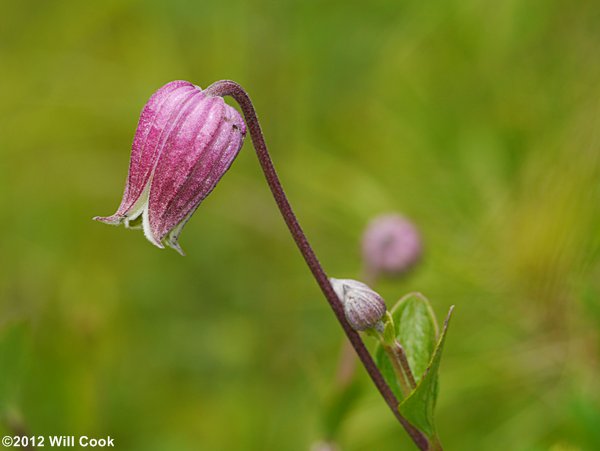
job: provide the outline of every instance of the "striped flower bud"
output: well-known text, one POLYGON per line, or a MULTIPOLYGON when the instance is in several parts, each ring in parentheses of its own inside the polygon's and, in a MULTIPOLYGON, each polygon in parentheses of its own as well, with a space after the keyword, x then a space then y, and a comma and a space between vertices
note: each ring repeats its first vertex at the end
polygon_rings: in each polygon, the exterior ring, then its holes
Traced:
POLYGON ((142 226, 145 236, 155 245, 163 249, 165 244, 183 253, 178 243, 178 237, 183 227, 202 201, 211 192, 230 166, 241 148, 246 131, 245 123, 238 112, 224 102, 223 98, 206 95, 200 88, 186 81, 174 81, 167 84, 154 93, 143 108, 133 142, 128 176, 121 204, 114 215, 107 217, 97 217, 93 219, 109 224, 134 228, 142 226))
POLYGON ((344 312, 349 324, 357 331, 364 331, 373 328, 383 330, 383 324, 382 319, 385 315, 387 309, 384 301, 382 297, 365 284, 351 279, 338 279, 330 278, 331 283, 344 308, 344 312))
POLYGON ((414 266, 420 258, 422 251, 422 244, 420 235, 416 227, 407 219, 397 214, 387 214, 376 217, 369 223, 363 235, 362 242, 362 256, 368 271, 374 276, 380 275, 397 276, 406 272, 414 266))

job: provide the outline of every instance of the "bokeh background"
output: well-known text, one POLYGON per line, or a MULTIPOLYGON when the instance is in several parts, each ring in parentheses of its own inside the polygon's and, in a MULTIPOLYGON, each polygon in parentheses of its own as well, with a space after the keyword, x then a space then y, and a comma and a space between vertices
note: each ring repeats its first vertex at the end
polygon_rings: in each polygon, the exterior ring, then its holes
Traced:
MULTIPOLYGON (((187 257, 151 246, 140 233, 91 222, 91 216, 111 214, 119 203, 127 170, 129 151, 140 110, 153 91, 168 81, 182 78, 203 86, 228 77, 244 85, 254 100, 278 170, 297 213, 328 273, 337 277, 360 277, 359 239, 367 222, 378 213, 398 211, 413 219, 422 232, 426 253, 419 267, 401 280, 385 280, 376 287, 390 303, 414 289, 428 295, 441 319, 451 304, 457 305, 442 364, 437 422, 447 450, 600 450, 600 3, 592 0, 513 0, 491 3, 483 0, 265 1, 75 1, 3 0, 0 24, 0 433, 111 435, 120 450, 306 450, 324 436, 336 390, 335 375, 343 335, 286 230, 263 179, 249 140, 229 173, 188 224, 180 240, 187 257)), ((357 370, 355 401, 341 413, 335 439, 343 451, 414 449, 361 369, 357 370)))

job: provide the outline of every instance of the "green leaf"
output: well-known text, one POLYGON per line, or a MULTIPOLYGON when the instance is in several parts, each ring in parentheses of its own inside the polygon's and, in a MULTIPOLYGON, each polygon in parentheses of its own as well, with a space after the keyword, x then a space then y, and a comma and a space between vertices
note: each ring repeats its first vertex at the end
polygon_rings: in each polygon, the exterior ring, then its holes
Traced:
POLYGON ((393 392, 397 399, 402 400, 403 396, 400 384, 397 380, 394 370, 390 361, 382 346, 378 344, 375 354, 375 358, 377 366, 382 374, 386 382, 389 386, 393 392))
POLYGON ((394 307, 391 313, 396 325, 397 339, 404 348, 409 362, 410 367, 415 377, 417 384, 427 368, 433 354, 439 333, 439 329, 435 315, 429 301, 420 293, 410 293, 402 298, 394 307))
MULTIPOLYGON (((421 293, 410 293, 399 300, 392 309, 391 313, 395 327, 396 338, 404 348, 412 371, 417 384, 425 372, 433 355, 439 331, 436 319, 429 301, 421 293)), ((404 397, 392 365, 383 349, 380 345, 376 352, 376 358, 377 364, 385 379, 398 399, 402 400, 404 397)))
POLYGON ((414 426, 418 428, 430 438, 437 442, 436 432, 434 420, 434 411, 437 398, 438 388, 438 374, 442 351, 445 339, 448 324, 452 314, 454 306, 452 306, 449 311, 445 321, 443 330, 434 352, 433 356, 425 373, 418 384, 415 390, 404 400, 400 403, 399 408, 400 413, 414 426))

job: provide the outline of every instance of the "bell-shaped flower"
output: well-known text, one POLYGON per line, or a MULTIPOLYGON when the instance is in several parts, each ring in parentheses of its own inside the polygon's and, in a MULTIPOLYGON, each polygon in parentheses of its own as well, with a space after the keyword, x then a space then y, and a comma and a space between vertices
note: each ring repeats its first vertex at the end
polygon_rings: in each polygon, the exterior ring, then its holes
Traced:
POLYGON ((115 214, 108 217, 97 217, 93 219, 112 225, 124 224, 128 228, 142 227, 145 235, 154 245, 163 248, 165 244, 183 253, 177 241, 181 230, 201 202, 213 189, 231 165, 241 148, 246 131, 245 123, 237 110, 225 103, 222 97, 206 95, 200 88, 186 81, 174 81, 165 85, 153 94, 142 111, 133 143, 128 176, 122 201, 115 214))

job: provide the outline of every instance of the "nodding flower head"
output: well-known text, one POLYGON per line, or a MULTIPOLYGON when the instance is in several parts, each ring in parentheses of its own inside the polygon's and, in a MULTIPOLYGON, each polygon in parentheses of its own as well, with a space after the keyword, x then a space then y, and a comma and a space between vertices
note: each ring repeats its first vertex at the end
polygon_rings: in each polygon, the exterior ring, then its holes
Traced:
POLYGON ((374 328, 381 331, 383 330, 383 324, 382 320, 387 311, 385 302, 381 296, 365 284, 351 279, 338 279, 330 278, 331 283, 344 308, 344 312, 349 324, 357 331, 363 331, 374 328))
POLYGON ((114 225, 123 224, 129 228, 142 228, 149 241, 162 249, 165 244, 183 253, 177 241, 181 230, 204 198, 213 190, 217 183, 229 168, 241 148, 246 131, 245 123, 237 111, 225 103, 222 97, 208 95, 197 86, 185 81, 174 81, 165 85, 153 94, 142 110, 132 147, 128 176, 122 201, 115 214, 108 217, 94 217, 95 220, 114 225))
POLYGON ((362 256, 368 271, 375 275, 398 276, 408 271, 419 261, 422 251, 422 244, 420 235, 415 225, 405 218, 397 214, 386 214, 374 218, 368 225, 363 235, 362 242, 362 256))

